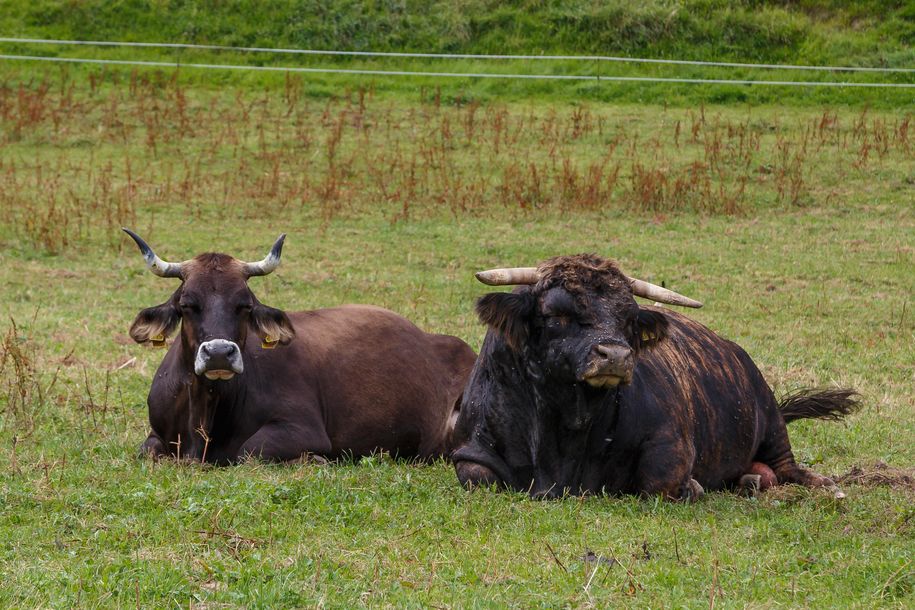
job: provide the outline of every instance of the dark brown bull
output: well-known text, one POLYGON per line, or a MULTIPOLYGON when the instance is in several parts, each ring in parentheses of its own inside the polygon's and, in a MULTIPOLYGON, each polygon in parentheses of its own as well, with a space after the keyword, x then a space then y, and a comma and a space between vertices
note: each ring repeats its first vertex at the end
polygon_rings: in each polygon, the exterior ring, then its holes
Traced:
POLYGON ((162 262, 141 238, 125 228, 138 245, 150 269, 159 276, 179 278, 182 284, 164 304, 141 311, 129 331, 134 341, 161 343, 180 326, 180 333, 168 351, 155 376, 148 398, 151 432, 141 451, 155 456, 172 455, 225 464, 252 456, 268 460, 291 460, 307 454, 335 457, 385 451, 398 456, 427 459, 446 454, 454 419, 453 411, 475 357, 470 347, 455 337, 425 333, 407 320, 382 308, 354 305, 288 314, 260 303, 248 286, 248 277, 270 274, 279 264, 285 234, 279 238, 264 261, 248 264, 225 254, 207 253, 181 263, 162 262))
POLYGON ((779 481, 814 486, 833 485, 831 480, 798 466, 792 454, 785 423, 795 418, 840 418, 857 406, 849 390, 815 391, 797 394, 779 405, 757 367, 743 349, 688 318, 667 309, 638 306, 632 294, 681 305, 702 306, 697 302, 623 275, 613 262, 591 255, 552 258, 537 268, 498 270, 477 275, 488 284, 529 284, 510 293, 490 293, 479 300, 476 311, 489 330, 463 396, 452 455, 458 477, 465 486, 496 484, 545 498, 563 494, 610 493, 661 494, 670 499, 696 498, 705 489, 733 487, 748 475, 755 484, 772 485, 771 474, 779 481))

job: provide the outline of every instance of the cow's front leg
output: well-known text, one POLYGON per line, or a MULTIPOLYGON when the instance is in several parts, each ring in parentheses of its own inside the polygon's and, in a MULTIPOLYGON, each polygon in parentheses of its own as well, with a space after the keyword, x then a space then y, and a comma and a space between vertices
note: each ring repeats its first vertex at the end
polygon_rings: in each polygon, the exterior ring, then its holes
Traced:
POLYGON ((143 458, 149 457, 156 460, 163 456, 168 455, 168 451, 165 444, 160 437, 153 432, 151 432, 148 437, 141 446, 138 453, 138 457, 143 458))
POLYGON ((306 454, 325 455, 330 453, 332 449, 332 444, 325 431, 308 430, 282 422, 275 422, 263 426, 243 443, 237 453, 236 460, 242 460, 251 457, 268 461, 287 461, 299 458, 306 454))
POLYGON ((672 442, 658 441, 647 445, 640 456, 634 479, 635 492, 650 496, 659 494, 670 500, 681 501, 696 501, 705 493, 702 485, 692 477, 695 455, 693 448, 685 443, 676 441, 672 442))

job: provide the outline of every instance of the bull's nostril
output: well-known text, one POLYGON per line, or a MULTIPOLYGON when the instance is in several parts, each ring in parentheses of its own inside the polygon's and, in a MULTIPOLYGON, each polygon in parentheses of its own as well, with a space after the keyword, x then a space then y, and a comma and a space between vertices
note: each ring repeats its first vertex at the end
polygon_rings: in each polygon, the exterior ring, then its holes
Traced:
POLYGON ((613 345, 605 345, 599 344, 594 346, 595 356, 600 359, 612 365, 624 365, 631 357, 631 349, 625 346, 613 345))

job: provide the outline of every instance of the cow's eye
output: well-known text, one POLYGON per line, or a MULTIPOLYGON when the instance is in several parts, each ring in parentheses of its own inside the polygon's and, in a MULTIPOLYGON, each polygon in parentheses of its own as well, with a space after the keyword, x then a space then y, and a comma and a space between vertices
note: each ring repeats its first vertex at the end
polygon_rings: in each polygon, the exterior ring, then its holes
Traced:
POLYGON ((181 310, 187 313, 200 313, 201 309, 200 304, 192 302, 182 303, 179 305, 181 310))
POLYGON ((252 305, 248 304, 239 304, 236 309, 238 313, 242 314, 245 313, 250 313, 253 309, 252 305))

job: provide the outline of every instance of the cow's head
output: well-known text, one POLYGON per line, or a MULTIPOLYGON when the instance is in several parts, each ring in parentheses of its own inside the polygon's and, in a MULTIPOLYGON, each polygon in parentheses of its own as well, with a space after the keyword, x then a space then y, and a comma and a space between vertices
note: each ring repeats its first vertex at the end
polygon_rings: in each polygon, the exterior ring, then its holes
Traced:
POLYGON ((287 344, 296 334, 285 312, 261 304, 246 283, 250 277, 270 274, 279 264, 285 233, 278 238, 267 257, 257 263, 247 263, 224 254, 206 253, 180 263, 171 263, 161 260, 138 234, 124 228, 137 244, 151 272, 161 277, 173 277, 181 280, 181 285, 164 304, 141 310, 132 324, 129 335, 136 341, 164 345, 165 339, 180 326, 182 346, 197 375, 202 375, 212 380, 229 379, 245 370, 242 354, 249 331, 257 335, 264 348, 287 344))
POLYGON ((477 278, 490 285, 524 284, 511 293, 491 293, 479 299, 476 309, 480 319, 504 340, 508 348, 524 356, 525 361, 535 364, 547 378, 554 382, 571 384, 583 383, 596 388, 609 388, 630 382, 639 350, 664 339, 667 319, 659 312, 640 308, 632 295, 637 295, 668 303, 696 307, 702 304, 660 287, 626 277, 613 262, 594 255, 583 254, 550 259, 536 268, 499 269, 478 273, 477 278))

